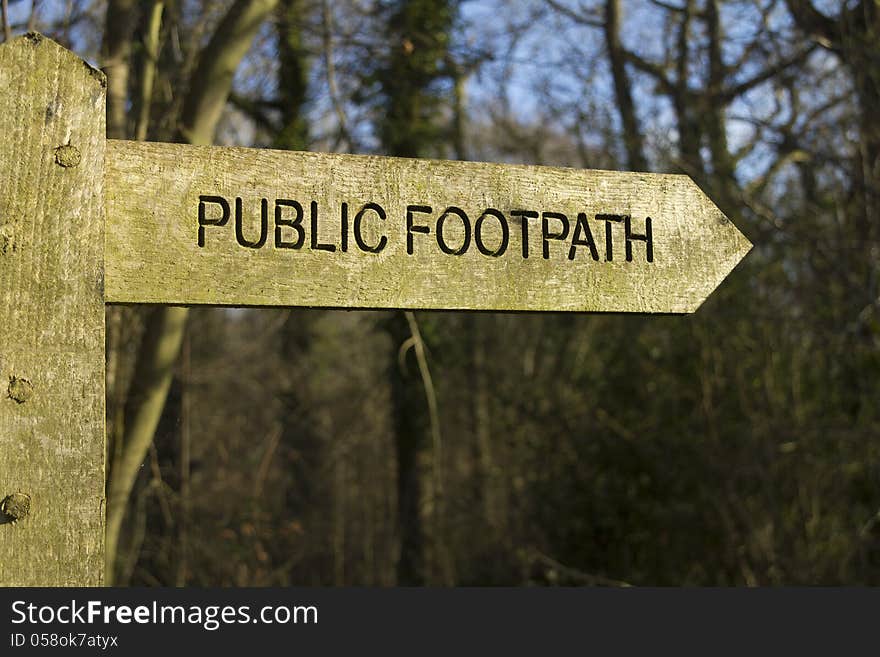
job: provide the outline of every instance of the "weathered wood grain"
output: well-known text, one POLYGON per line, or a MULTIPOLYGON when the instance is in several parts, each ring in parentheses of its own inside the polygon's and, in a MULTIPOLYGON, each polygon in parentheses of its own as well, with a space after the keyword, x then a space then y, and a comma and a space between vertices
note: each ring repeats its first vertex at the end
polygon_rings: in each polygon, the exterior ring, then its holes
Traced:
POLYGON ((57 44, 38 35, 27 35, 0 46, 0 317, 0 498, 8 496, 7 512, 0 519, 0 585, 97 585, 102 582, 104 518, 104 333, 103 254, 104 245, 103 166, 105 143, 105 92, 103 75, 57 44))
MULTIPOLYGON (((108 218, 106 252, 106 296, 107 302, 365 308, 605 311, 653 313, 692 313, 745 255, 752 246, 688 177, 524 166, 112 141, 108 141, 105 186, 108 218), (466 212, 471 229, 471 242, 462 256, 445 253, 437 239, 437 218, 450 205, 466 212), (478 251, 475 236, 476 221, 487 207, 501 211, 509 228, 509 246, 498 258, 478 251), (231 208, 225 226, 198 225, 200 196, 223 196, 231 208), (647 217, 651 217, 653 261, 648 263, 645 241, 631 240, 631 262, 626 259, 625 221, 596 219, 606 214, 631 217, 631 235, 645 234, 647 217), (304 245, 294 250, 299 232, 284 223, 297 212, 288 205, 279 207, 280 227, 276 238, 275 200, 297 201, 303 208, 304 245), (242 243, 260 242, 262 198, 267 200, 266 242, 257 249, 240 245, 236 237, 235 198, 240 197, 242 243), (430 233, 412 233, 412 254, 407 253, 407 205, 431 206, 431 214, 414 213, 413 225, 428 225, 430 233), (583 213, 594 241, 595 251, 582 243, 569 258, 579 212, 583 213), (367 203, 378 203, 387 215, 384 221, 368 210, 362 223, 362 250, 354 235, 354 215, 367 203), (548 237, 563 232, 563 219, 548 213, 564 213, 570 226, 565 240, 547 238, 545 259, 541 225, 546 217, 548 237), (311 243, 310 203, 318 204, 318 244, 311 243), (347 250, 343 252, 342 203, 348 204, 347 250), (522 252, 522 221, 530 228, 528 258, 522 252), (514 215, 517 209, 538 212, 536 220, 514 215), (369 252, 384 236, 388 241, 378 253, 369 252)), ((446 250, 457 251, 465 242, 464 223, 453 213, 443 223, 446 250)), ((502 241, 502 230, 495 214, 481 222, 484 252, 493 253, 502 241)), ((203 212, 206 223, 223 217, 221 204, 207 201, 203 212)))

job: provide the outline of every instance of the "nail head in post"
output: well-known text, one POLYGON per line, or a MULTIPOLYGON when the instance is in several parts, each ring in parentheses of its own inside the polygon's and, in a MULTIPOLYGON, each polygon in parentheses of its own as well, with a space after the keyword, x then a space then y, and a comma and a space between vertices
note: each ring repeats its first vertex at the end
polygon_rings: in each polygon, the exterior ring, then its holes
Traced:
POLYGON ((55 160, 58 165, 67 168, 78 166, 81 160, 81 152, 75 147, 69 143, 55 149, 55 160))

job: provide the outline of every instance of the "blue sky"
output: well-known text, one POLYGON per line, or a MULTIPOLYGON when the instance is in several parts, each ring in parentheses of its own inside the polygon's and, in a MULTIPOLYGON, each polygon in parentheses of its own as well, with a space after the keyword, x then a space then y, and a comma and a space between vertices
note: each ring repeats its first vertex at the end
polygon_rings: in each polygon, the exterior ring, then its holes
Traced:
MULTIPOLYGON (((548 12, 544 0, 469 0, 463 3, 455 47, 464 53, 479 49, 494 54, 498 59, 485 65, 468 83, 468 108, 476 118, 486 117, 490 109, 502 109, 524 123, 558 121, 560 131, 571 130, 578 126, 588 143, 593 139, 598 145, 604 138, 590 132, 618 122, 601 32, 548 12), (572 111, 587 109, 588 119, 576 123, 572 111), (521 25, 527 27, 520 36, 511 37, 511 27, 521 25)), ((646 58, 660 61, 675 32, 662 19, 668 14, 647 0, 623 0, 622 38, 625 45, 646 58)), ((637 110, 650 145, 659 152, 674 142, 674 116, 667 101, 655 92, 653 81, 645 75, 633 74, 637 110)), ((776 108, 782 110, 777 120, 784 120, 786 99, 773 94, 769 85, 762 86, 730 106, 728 128, 731 149, 737 149, 754 137, 754 120, 770 118, 776 108)), ((725 58, 730 62, 738 60, 745 45, 753 40, 759 17, 756 7, 768 0, 746 1, 725 2, 722 16, 727 36, 725 58)), ((242 65, 237 83, 270 95, 274 75, 255 59, 242 65)), ((745 180, 763 171, 771 154, 766 143, 743 160, 738 174, 745 180)), ((41 0, 40 15, 55 18, 63 15, 69 4, 60 0, 41 0)), ((781 2, 769 23, 784 38, 792 26, 781 2)), ((10 3, 12 24, 24 23, 30 11, 31 0, 17 0, 10 3)), ((826 89, 813 89, 806 102, 819 103, 846 82, 832 80, 826 89)), ((820 52, 813 58, 815 67, 836 68, 834 57, 820 52)), ((329 101, 324 95, 313 104, 314 117, 328 115, 329 101)), ((601 4, 595 0, 559 0, 574 9, 601 4)), ((839 0, 816 0, 817 5, 829 12, 839 5, 839 0)), ((738 79, 744 79, 755 73, 755 65, 743 67, 735 73, 738 79)), ((78 37, 94 49, 98 35, 80 33, 78 37)), ((355 107, 347 104, 356 128, 359 116, 355 107)), ((690 70, 698 85, 699 61, 690 70)), ((265 40, 264 50, 271 58, 271 41, 265 40)), ((316 74, 317 87, 324 84, 323 72, 316 74)), ((341 59, 349 56, 341 47, 337 54, 341 59)), ((249 134, 239 135, 246 142, 249 134)), ((95 65, 95 57, 86 57, 95 65)))

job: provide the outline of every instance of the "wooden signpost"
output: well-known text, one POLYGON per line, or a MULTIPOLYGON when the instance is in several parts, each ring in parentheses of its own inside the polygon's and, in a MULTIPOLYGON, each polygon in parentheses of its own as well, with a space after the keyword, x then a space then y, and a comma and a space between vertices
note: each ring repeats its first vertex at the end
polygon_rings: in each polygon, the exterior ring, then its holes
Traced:
POLYGON ((0 46, 0 398, 0 548, 0 583, 26 585, 96 585, 102 583, 104 496, 104 303, 132 303, 527 311, 694 312, 752 246, 687 176, 615 172, 118 141, 104 139, 105 83, 102 74, 53 42, 33 33, 0 46))

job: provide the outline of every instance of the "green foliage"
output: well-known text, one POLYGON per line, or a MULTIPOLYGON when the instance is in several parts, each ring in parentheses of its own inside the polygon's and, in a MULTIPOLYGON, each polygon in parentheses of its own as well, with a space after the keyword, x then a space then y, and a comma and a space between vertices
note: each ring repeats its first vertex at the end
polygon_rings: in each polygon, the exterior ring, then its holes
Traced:
POLYGON ((277 9, 276 26, 278 37, 278 86, 279 96, 278 103, 281 115, 280 130, 275 138, 274 148, 290 150, 307 150, 309 143, 309 134, 306 116, 308 93, 308 74, 310 64, 304 42, 303 26, 306 16, 306 4, 301 0, 280 0, 277 9))
POLYGON ((444 108, 448 106, 448 72, 445 67, 449 52, 451 33, 455 14, 455 3, 451 0, 394 0, 382 3, 381 10, 387 17, 387 32, 384 37, 387 50, 372 74, 380 89, 380 115, 377 127, 384 150, 390 154, 406 157, 424 157, 435 155, 444 133, 439 118, 444 108))

